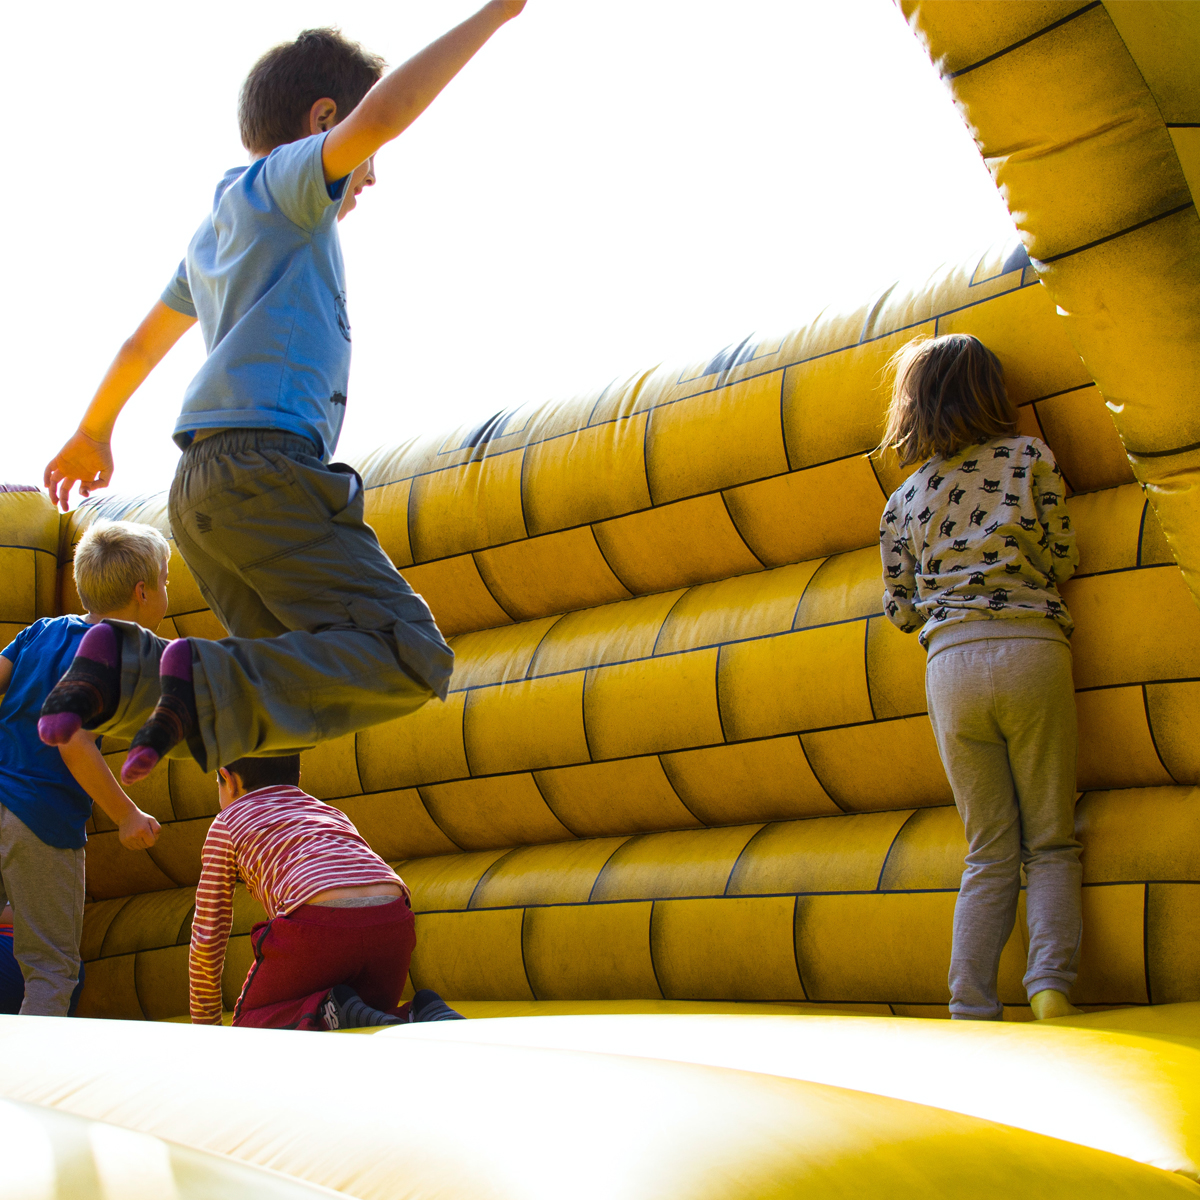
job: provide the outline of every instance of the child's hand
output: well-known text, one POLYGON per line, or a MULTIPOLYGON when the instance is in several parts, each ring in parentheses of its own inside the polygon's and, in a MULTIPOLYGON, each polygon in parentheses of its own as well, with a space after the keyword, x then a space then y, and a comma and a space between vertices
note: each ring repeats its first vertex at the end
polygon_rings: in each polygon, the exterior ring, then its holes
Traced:
POLYGON ((113 472, 113 462, 110 444, 93 439, 78 430, 69 440, 46 468, 44 476, 44 485, 48 491, 52 502, 60 506, 63 512, 68 511, 71 489, 78 483, 82 498, 88 497, 92 490, 107 487, 113 472))
POLYGON ((159 838, 160 826, 156 819, 139 809, 135 811, 121 823, 118 829, 118 835, 121 845, 128 850, 142 850, 151 848, 159 838))
POLYGON ((505 21, 509 20, 520 14, 525 6, 527 0, 494 0, 496 7, 503 11, 505 21))

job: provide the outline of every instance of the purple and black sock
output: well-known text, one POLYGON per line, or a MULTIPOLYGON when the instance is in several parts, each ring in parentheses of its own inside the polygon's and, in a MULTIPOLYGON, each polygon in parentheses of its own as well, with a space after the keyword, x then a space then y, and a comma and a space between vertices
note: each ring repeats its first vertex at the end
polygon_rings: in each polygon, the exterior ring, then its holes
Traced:
POLYGON ((164 650, 160 663, 160 698, 153 712, 135 736, 121 772, 122 782, 132 784, 146 777, 169 751, 194 732, 198 722, 192 673, 191 643, 185 638, 172 641, 164 650))
POLYGON ((116 710, 120 697, 120 634, 116 627, 102 620, 85 632, 71 665, 45 699, 38 724, 39 737, 48 745, 65 745, 85 723, 111 716, 116 710))

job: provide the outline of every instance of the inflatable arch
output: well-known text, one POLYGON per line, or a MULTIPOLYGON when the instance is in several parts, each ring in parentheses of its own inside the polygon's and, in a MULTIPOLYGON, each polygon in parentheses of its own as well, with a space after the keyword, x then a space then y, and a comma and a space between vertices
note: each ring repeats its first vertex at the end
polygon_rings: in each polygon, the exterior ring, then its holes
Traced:
MULTIPOLYGON (((482 1021, 354 1038, 30 1018, 0 1020, 0 1095, 0 1141, 67 1178, 73 1146, 128 1144, 129 1162, 169 1163, 179 1196, 220 1195, 220 1170, 267 1169, 262 1195, 539 1197, 948 1196, 1200 1194, 1200 406, 1200 222, 1200 5, 1153 0, 1011 3, 903 0, 900 6, 950 89, 1015 217, 1022 240, 777 337, 749 338, 701 362, 651 370, 566 402, 524 406, 473 427, 379 451, 357 463, 380 542, 451 635, 458 662, 448 701, 305 753, 305 787, 344 810, 412 887, 419 920, 412 975, 482 1021), (1001 961, 1001 994, 1016 1025, 903 1020, 946 1015, 950 927, 965 845, 925 712, 922 650, 881 617, 876 521, 899 470, 871 452, 881 432, 883 363, 913 335, 975 333, 1000 355, 1025 431, 1050 443, 1068 480, 1082 563, 1064 592, 1072 612, 1080 733, 1078 828, 1085 845, 1083 968, 1073 997, 1089 1015, 1025 1026, 1021 922, 1001 961)), ((131 855, 98 813, 89 841, 83 1017, 167 1021, 187 1013, 187 945, 201 843, 216 806, 214 780, 174 760, 134 793, 164 825, 155 849, 131 855)), ((43 494, 0 495, 0 634, 78 605, 70 581, 71 546, 98 515, 166 524, 163 498, 101 498, 60 519, 43 494)), ((173 557, 166 636, 222 636, 181 561, 173 557)), ((247 967, 255 903, 241 896, 224 983, 231 1002, 247 967)), ((110 1194, 97 1167, 72 1195, 110 1194)))

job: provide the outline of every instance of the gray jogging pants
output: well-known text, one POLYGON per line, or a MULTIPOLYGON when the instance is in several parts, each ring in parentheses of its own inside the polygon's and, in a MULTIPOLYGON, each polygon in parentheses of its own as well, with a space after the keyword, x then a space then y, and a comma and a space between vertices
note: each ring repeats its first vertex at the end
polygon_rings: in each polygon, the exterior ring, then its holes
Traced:
POLYGON ((46 844, 3 804, 0 796, 0 909, 7 901, 13 903, 13 950, 25 981, 25 996, 19 1012, 26 1015, 67 1016, 79 977, 81 960, 80 952, 85 896, 85 848, 63 849, 46 844))
POLYGON ((926 687, 929 712, 939 750, 965 827, 969 851, 955 908, 950 980, 952 1017, 995 1020, 1003 1012, 997 993, 998 962, 1016 920, 1022 863, 1026 869, 1029 948, 1024 986, 1029 996, 1049 987, 1068 994, 1077 974, 1082 923, 1080 845, 1074 838, 1074 819, 1077 736, 1071 650, 1059 640, 999 637, 952 645, 936 652, 927 664, 926 687))

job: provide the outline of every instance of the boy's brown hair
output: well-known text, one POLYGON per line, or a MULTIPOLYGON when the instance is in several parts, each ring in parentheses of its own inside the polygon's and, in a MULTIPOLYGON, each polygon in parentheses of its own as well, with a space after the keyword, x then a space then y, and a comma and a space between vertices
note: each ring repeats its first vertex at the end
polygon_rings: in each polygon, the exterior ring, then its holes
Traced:
POLYGON ((170 555, 170 545, 162 534, 151 526, 123 521, 98 520, 87 529, 76 547, 74 557, 74 580, 81 600, 88 612, 102 614, 118 611, 130 603, 136 583, 143 582, 152 592, 157 590, 160 571, 170 555))
POLYGON ((266 52, 253 66, 241 89, 238 111, 240 133, 244 146, 251 154, 263 154, 307 135, 304 122, 314 102, 325 97, 336 103, 338 122, 350 113, 381 77, 385 68, 384 60, 347 39, 336 29, 322 28, 302 31, 294 41, 279 45, 266 52))
POLYGON ((1017 432, 1017 412, 1007 394, 1001 363, 975 336, 951 333, 937 338, 915 338, 890 358, 887 369, 894 377, 886 427, 879 450, 895 450, 903 467, 937 456, 948 459, 969 446, 1017 432))

